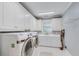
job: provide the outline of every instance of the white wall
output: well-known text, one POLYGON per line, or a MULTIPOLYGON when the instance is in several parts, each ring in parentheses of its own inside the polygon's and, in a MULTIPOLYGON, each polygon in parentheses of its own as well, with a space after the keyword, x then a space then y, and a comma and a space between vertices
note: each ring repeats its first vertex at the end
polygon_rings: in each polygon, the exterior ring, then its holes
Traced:
POLYGON ((67 48, 72 55, 79 55, 79 45, 78 47, 79 43, 79 3, 75 2, 76 3, 72 3, 72 4, 65 14, 64 15, 63 20, 64 18, 63 22, 65 30, 65 43, 67 47, 67 48))
POLYGON ((54 18, 56 19, 52 19, 52 26, 53 30, 61 31, 59 30, 63 29, 63 25, 62 18, 54 18))
POLYGON ((38 31, 42 31, 42 20, 36 20, 36 28, 38 31))

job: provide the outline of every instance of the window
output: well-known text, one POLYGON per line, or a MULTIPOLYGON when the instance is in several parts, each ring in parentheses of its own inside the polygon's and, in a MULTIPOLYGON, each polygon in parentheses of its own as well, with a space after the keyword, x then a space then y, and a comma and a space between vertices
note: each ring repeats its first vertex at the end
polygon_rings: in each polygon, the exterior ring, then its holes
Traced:
POLYGON ((43 33, 51 33, 52 31, 52 20, 42 20, 42 29, 43 33))

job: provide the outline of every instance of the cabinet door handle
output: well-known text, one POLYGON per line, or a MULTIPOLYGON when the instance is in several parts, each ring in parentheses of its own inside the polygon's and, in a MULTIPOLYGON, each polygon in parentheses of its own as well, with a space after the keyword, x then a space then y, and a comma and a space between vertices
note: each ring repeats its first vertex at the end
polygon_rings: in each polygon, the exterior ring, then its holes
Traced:
POLYGON ((21 41, 17 41, 17 44, 21 43, 19 42, 21 41))
POLYGON ((24 42, 25 42, 25 38, 24 40, 18 41, 17 40, 17 44, 24 42))

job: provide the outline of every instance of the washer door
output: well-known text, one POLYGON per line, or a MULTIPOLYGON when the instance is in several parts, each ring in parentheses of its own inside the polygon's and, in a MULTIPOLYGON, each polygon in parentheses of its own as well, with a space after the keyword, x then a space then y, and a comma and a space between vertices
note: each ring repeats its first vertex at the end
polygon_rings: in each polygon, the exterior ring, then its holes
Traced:
POLYGON ((23 46, 22 48, 21 55, 24 56, 31 56, 33 52, 32 44, 31 39, 30 39, 26 40, 26 41, 23 46))

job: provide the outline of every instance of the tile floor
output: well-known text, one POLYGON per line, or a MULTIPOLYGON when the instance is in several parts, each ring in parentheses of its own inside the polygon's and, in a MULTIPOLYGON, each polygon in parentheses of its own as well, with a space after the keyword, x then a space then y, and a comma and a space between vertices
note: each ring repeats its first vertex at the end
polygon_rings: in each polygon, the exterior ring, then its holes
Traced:
POLYGON ((46 47, 38 46, 38 47, 34 49, 32 56, 71 56, 71 55, 66 49, 62 50, 58 49, 60 48, 56 48, 46 47))

